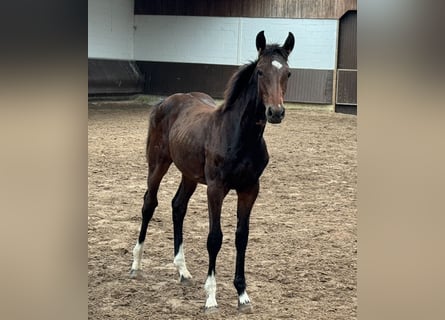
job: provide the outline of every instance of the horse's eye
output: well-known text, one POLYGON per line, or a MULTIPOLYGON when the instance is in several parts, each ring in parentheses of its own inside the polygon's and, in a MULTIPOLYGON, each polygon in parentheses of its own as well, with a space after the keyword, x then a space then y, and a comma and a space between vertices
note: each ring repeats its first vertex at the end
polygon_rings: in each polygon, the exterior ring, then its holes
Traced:
POLYGON ((291 75, 291 72, 288 72, 288 79, 291 75))
POLYGON ((263 71, 259 70, 257 70, 258 77, 259 76, 263 76, 263 71))

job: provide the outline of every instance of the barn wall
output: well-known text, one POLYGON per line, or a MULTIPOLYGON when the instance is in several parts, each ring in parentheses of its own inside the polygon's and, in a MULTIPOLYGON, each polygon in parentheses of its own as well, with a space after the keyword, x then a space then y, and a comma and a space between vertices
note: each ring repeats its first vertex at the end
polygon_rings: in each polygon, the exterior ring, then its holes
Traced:
POLYGON ((295 37, 295 47, 289 59, 289 65, 292 71, 285 100, 294 102, 332 104, 333 74, 335 63, 338 22, 332 19, 282 19, 266 18, 169 16, 149 15, 135 15, 135 58, 146 80, 144 91, 151 94, 169 95, 176 92, 203 91, 217 98, 222 98, 226 84, 231 75, 239 66, 254 60, 257 56, 255 37, 259 31, 264 30, 268 42, 283 43, 291 30, 295 37))
MULTIPOLYGON (((160 62, 138 61, 137 64, 139 68, 144 75, 145 80, 144 85, 144 92, 151 94, 166 96, 178 92, 202 91, 210 95, 215 98, 223 98, 227 82, 233 73, 237 71, 238 66, 224 65, 168 62, 160 62)), ((333 70, 304 69, 298 69, 290 68, 292 75, 288 82, 287 90, 285 101, 290 102, 328 104, 332 104, 333 76, 333 70)))
POLYGON ((144 78, 135 61, 127 60, 97 59, 90 58, 88 61, 88 91, 89 95, 101 95, 126 94, 143 93, 144 78))
POLYGON ((135 15, 135 21, 136 29, 134 55, 136 60, 149 61, 216 64, 231 65, 241 65, 256 58, 255 37, 259 31, 264 30, 268 42, 283 43, 290 31, 295 35, 295 45, 294 50, 289 59, 289 65, 293 68, 324 69, 335 69, 336 42, 337 36, 337 21, 326 19, 282 19, 260 18, 231 18, 209 17, 135 15))
POLYGON ((296 36, 296 45, 289 62, 293 75, 290 80, 285 101, 332 104, 338 32, 338 20, 346 11, 357 8, 357 0, 248 0, 244 1, 166 0, 141 1, 137 0, 90 0, 88 16, 89 21, 88 38, 89 76, 89 94, 138 92, 168 94, 192 88, 210 93, 216 97, 221 97, 230 74, 241 65, 256 58, 254 40, 258 31, 265 30, 267 41, 282 43, 290 30, 296 36), (164 77, 167 70, 170 77, 164 77))
POLYGON ((94 58, 117 59, 129 60, 133 59, 134 47, 134 31, 133 27, 134 21, 134 0, 88 0, 88 58, 94 58))
POLYGON ((142 92, 144 79, 142 74, 134 61, 134 0, 88 0, 88 91, 89 95, 133 94, 142 92))
POLYGON ((338 55, 337 66, 337 72, 336 103, 335 110, 338 112, 357 113, 357 11, 349 11, 340 19, 339 28, 338 55))

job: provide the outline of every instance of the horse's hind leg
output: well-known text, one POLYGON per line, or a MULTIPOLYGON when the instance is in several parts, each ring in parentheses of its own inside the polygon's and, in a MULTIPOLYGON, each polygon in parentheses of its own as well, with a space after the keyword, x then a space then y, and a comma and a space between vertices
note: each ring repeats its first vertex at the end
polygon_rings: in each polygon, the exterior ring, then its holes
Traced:
POLYGON ((192 277, 186 266, 183 245, 183 223, 187 208, 188 203, 190 198, 196 189, 197 183, 188 179, 183 176, 180 185, 176 194, 172 201, 172 215, 174 226, 174 260, 173 262, 177 269, 179 274, 179 281, 187 285, 192 277))
POLYGON ((167 171, 172 161, 166 161, 156 165, 150 166, 148 177, 147 190, 144 196, 144 203, 142 209, 142 222, 138 240, 133 250, 133 261, 129 277, 134 278, 138 277, 140 273, 143 248, 148 225, 158 204, 157 194, 161 180, 167 171))

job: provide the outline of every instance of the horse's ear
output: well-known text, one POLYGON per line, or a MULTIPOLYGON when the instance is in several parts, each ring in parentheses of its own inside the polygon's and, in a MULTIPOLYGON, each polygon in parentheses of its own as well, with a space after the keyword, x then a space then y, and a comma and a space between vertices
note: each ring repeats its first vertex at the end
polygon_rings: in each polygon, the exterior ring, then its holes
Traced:
POLYGON ((289 55, 293 49, 294 47, 295 41, 294 36, 290 31, 289 34, 283 46, 283 47, 289 55))
POLYGON ((264 35, 264 31, 261 31, 257 34, 256 39, 256 47, 259 54, 265 49, 266 45, 266 40, 264 35))

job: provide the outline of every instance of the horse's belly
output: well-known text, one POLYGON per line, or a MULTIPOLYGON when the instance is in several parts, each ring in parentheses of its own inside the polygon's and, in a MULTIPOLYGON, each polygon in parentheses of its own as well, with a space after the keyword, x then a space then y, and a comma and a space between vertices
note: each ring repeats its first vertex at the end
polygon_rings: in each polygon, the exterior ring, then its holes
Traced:
POLYGON ((169 147, 171 157, 176 167, 188 178, 200 183, 205 183, 204 165, 205 163, 204 146, 208 133, 208 122, 210 111, 214 109, 206 105, 198 105, 196 106, 184 107, 171 127, 169 134, 169 147))
POLYGON ((196 165, 197 162, 193 160, 187 163, 187 160, 181 159, 175 159, 177 160, 173 160, 175 165, 178 169, 183 175, 191 180, 195 181, 199 183, 206 184, 205 176, 204 171, 201 167, 196 165))
POLYGON ((183 175, 194 181, 201 183, 205 183, 204 164, 204 158, 202 148, 199 147, 191 141, 187 141, 187 137, 183 139, 172 139, 170 146, 170 154, 174 164, 179 170, 183 175))

